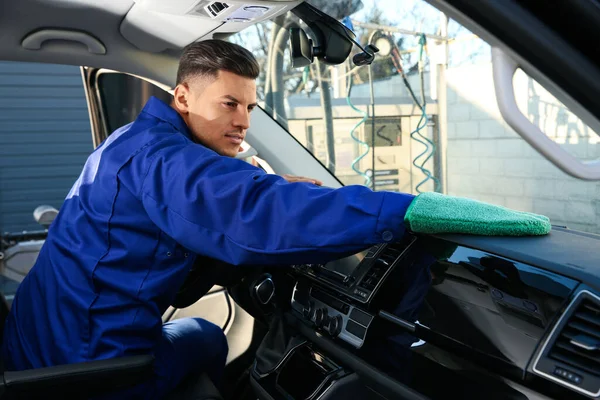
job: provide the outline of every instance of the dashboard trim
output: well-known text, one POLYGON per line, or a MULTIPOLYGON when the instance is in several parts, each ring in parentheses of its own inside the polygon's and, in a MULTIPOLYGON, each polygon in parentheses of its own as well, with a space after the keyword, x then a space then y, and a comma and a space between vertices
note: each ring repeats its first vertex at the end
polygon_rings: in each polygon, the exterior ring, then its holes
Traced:
MULTIPOLYGON (((387 265, 386 271, 381 277, 373 289, 369 291, 368 296, 363 297, 349 290, 351 288, 354 290, 358 288, 365 275, 372 266, 362 272, 360 280, 355 281, 351 287, 342 287, 334 282, 307 272, 300 270, 298 266, 294 266, 298 273, 303 276, 320 285, 325 287, 330 290, 333 290, 351 299, 364 304, 368 304, 380 289, 388 277, 411 248, 417 240, 417 236, 409 235, 410 241, 404 245, 399 255, 389 265, 386 261, 380 260, 387 265)), ((370 249, 377 248, 372 257, 365 257, 365 260, 374 260, 371 262, 377 262, 379 258, 387 249, 392 243, 380 243, 372 246, 370 249)))

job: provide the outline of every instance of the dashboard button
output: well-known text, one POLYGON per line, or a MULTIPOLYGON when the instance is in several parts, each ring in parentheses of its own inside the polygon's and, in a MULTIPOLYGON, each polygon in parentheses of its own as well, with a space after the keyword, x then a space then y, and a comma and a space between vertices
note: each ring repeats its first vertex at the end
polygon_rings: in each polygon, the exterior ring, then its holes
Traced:
POLYGON ((367 326, 368 326, 371 321, 372 317, 368 314, 361 311, 355 308, 356 309, 353 309, 350 315, 350 319, 351 319, 366 327, 367 326))
POLYGON ((366 328, 360 325, 359 325, 351 320, 348 320, 346 324, 346 331, 347 331, 353 335, 361 339, 364 339, 365 337, 366 332, 366 328))

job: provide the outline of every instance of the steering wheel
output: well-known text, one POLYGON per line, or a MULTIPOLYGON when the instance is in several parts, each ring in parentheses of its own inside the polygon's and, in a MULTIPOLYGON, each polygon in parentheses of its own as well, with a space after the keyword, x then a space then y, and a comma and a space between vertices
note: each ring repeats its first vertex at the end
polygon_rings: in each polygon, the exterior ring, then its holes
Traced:
POLYGON ((216 259, 204 256, 197 256, 197 257, 186 279, 178 291, 171 305, 176 308, 185 308, 193 304, 210 291, 214 285, 219 285, 225 287, 229 286, 241 280, 243 276, 243 268, 238 267, 216 259))

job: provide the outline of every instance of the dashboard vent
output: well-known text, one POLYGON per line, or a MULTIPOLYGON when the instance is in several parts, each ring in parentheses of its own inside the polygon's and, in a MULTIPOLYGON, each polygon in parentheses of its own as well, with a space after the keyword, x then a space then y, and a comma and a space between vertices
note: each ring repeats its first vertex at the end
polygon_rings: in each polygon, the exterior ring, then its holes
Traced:
POLYGON ((600 304, 584 299, 574 311, 568 320, 551 349, 549 353, 549 357, 594 375, 600 378, 600 304))
POLYGON ((533 366, 533 371, 537 374, 591 397, 600 397, 600 297, 587 290, 580 290, 561 317, 544 344, 533 366))
POLYGON ((370 291, 374 289, 385 275, 395 261, 399 258, 406 247, 406 245, 402 243, 395 243, 386 246, 382 252, 377 256, 377 260, 361 281, 358 286, 363 289, 370 291))

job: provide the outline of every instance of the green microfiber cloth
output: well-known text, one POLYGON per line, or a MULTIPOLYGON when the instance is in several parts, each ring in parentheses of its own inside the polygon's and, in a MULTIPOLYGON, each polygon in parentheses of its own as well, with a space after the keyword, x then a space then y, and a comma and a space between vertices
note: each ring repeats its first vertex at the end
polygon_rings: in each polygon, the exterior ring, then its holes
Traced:
POLYGON ((445 195, 433 191, 420 194, 413 199, 406 213, 404 221, 408 229, 417 233, 460 233, 478 235, 513 236, 546 235, 551 231, 551 225, 548 217, 536 214, 518 211, 470 199, 445 195))

